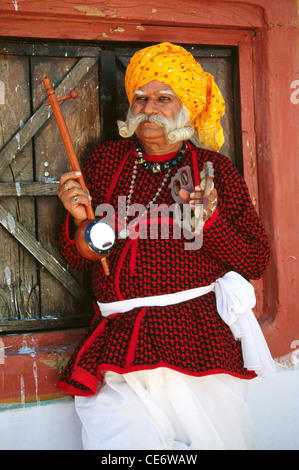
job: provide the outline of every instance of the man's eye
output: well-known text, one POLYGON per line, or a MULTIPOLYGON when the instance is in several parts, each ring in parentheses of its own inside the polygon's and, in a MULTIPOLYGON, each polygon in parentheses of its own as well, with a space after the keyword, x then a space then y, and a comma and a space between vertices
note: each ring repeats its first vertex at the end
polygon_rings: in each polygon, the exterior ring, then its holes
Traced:
POLYGON ((167 96, 160 96, 159 99, 159 101, 164 102, 169 102, 171 101, 171 97, 167 96))

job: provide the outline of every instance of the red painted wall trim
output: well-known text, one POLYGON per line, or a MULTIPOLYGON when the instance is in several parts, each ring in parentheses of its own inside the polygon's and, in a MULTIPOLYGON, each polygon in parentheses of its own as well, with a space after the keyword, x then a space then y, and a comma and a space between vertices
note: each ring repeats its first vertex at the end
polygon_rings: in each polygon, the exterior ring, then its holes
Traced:
MULTIPOLYGON (((118 22, 99 22, 91 24, 87 24, 84 22, 71 23, 52 20, 47 22, 45 30, 45 22, 38 19, 16 19, 6 18, 0 31, 0 36, 21 37, 26 38, 57 39, 66 40, 64 39, 98 41, 115 41, 160 42, 165 41, 165 37, 170 42, 178 43, 178 29, 170 26, 164 26, 129 24, 124 24, 120 27, 118 22)), ((240 41, 250 41, 254 32, 251 30, 245 29, 239 30, 233 29, 231 30, 223 28, 216 29, 212 28, 183 27, 179 34, 180 38, 180 42, 193 44, 195 37, 198 44, 207 44, 228 45, 237 46, 240 41)))
MULTIPOLYGON (((206 0, 190 0, 186 2, 179 0, 163 0, 159 2, 155 0, 146 4, 132 0, 123 1, 119 0, 113 0, 108 3, 104 0, 95 0, 63 2, 59 0, 18 0, 13 2, 9 0, 1 0, 0 15, 7 20, 11 18, 21 20, 26 19, 33 20, 38 19, 60 23, 60 28, 56 31, 57 37, 62 37, 64 27, 61 23, 65 22, 72 23, 84 23, 88 25, 96 23, 113 23, 118 28, 128 24, 145 25, 149 24, 174 26, 178 25, 202 27, 221 27, 250 29, 254 27, 262 27, 264 23, 264 16, 263 7, 258 4, 264 2, 240 1, 206 0)), ((110 37, 110 41, 118 39, 110 37)))
MULTIPOLYGON (((271 263, 264 277, 264 290, 267 296, 267 302, 264 309, 264 332, 274 352, 279 356, 292 348, 292 343, 299 340, 298 289, 299 267, 298 263, 299 255, 298 235, 299 231, 298 206, 298 175, 299 135, 298 131, 299 113, 299 102, 292 98, 292 83, 299 78, 298 27, 284 26, 284 17, 281 17, 280 26, 271 23, 271 27, 259 31, 253 41, 254 61, 255 118, 256 126, 259 195, 261 216, 270 239, 272 252, 271 263)), ((293 3, 296 8, 296 1, 285 4, 293 3)), ((298 12, 294 12, 295 18, 298 12)))
POLYGON ((66 330, 55 332, 2 336, 0 340, 0 349, 4 348, 4 354, 2 353, 0 357, 0 375, 1 379, 0 386, 0 406, 5 404, 16 403, 20 403, 23 405, 30 402, 47 400, 67 396, 56 388, 61 372, 73 350, 85 333, 84 329, 66 330))
MULTIPOLYGON (((256 203, 270 241, 272 254, 270 265, 262 281, 256 284, 258 303, 257 311, 266 337, 274 357, 288 354, 294 341, 299 341, 299 325, 297 285, 299 276, 298 259, 298 235, 299 231, 298 208, 298 128, 299 103, 291 99, 293 82, 299 78, 298 54, 298 18, 296 0, 263 0, 205 1, 189 0, 186 9, 186 2, 178 0, 154 0, 149 4, 139 4, 132 0, 109 2, 109 7, 104 0, 64 3, 57 0, 21 0, 14 2, 2 0, 0 8, 1 35, 12 37, 123 41, 153 42, 165 41, 205 44, 238 45, 240 56, 241 111, 243 143, 244 173, 253 199, 256 203)), ((36 399, 36 385, 34 371, 42 377, 38 394, 42 397, 53 397, 56 392, 55 386, 59 373, 41 361, 42 355, 56 349, 61 349, 67 354, 73 349, 83 331, 60 333, 48 333, 30 336, 38 339, 37 356, 18 354, 20 347, 10 348, 7 337, 2 339, 9 348, 6 365, 10 360, 11 367, 5 369, 5 383, 0 400, 20 400, 20 392, 29 400, 36 399), (21 389, 21 376, 26 377, 29 386, 21 389)), ((18 345, 23 342, 24 334, 14 339, 18 345)))

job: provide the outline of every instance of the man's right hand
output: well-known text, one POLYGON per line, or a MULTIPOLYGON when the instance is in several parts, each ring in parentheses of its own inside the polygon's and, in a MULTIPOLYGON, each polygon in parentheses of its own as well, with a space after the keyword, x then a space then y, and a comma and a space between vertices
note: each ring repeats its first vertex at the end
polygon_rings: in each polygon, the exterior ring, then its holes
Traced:
POLYGON ((89 193, 84 192, 81 187, 77 180, 81 175, 81 173, 77 171, 72 171, 65 173, 61 176, 60 180, 58 197, 59 197, 67 211, 73 216, 75 225, 78 226, 85 220, 88 218, 85 207, 86 205, 90 205, 92 199, 89 193))

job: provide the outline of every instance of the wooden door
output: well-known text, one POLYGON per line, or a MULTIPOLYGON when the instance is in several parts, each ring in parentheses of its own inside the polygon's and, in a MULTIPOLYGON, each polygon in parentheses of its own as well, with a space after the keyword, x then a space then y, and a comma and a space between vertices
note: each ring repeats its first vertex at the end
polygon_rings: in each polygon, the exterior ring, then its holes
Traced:
MULTIPOLYGON (((49 76, 58 96, 62 96, 75 87, 79 94, 77 99, 62 103, 62 108, 81 166, 89 151, 99 142, 118 137, 116 119, 124 119, 128 105, 124 89, 124 76, 126 67, 132 54, 145 45, 139 44, 122 47, 118 44, 49 44, 26 41, 9 42, 0 43, 0 238, 0 272, 0 328, 3 333, 8 332, 69 328, 87 325, 93 313, 87 277, 71 270, 61 257, 58 247, 59 228, 65 216, 65 210, 56 196, 60 175, 69 169, 68 159, 51 109, 44 106, 46 96, 42 79, 49 76)), ((221 150, 242 170, 237 67, 237 56, 234 48, 209 48, 189 45, 189 49, 207 71, 213 74, 224 96, 227 106, 223 124, 226 141, 221 150)))

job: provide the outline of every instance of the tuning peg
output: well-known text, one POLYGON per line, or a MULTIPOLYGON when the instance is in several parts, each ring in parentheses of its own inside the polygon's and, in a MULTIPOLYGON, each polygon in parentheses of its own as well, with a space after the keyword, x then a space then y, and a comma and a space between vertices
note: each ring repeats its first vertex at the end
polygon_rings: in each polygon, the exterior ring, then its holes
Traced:
MULTIPOLYGON (((76 90, 71 90, 69 94, 64 96, 60 98, 58 98, 58 100, 59 102, 67 100, 71 98, 76 99, 78 96, 78 91, 76 90)), ((47 102, 46 101, 45 106, 49 106, 50 104, 51 103, 47 102)))

